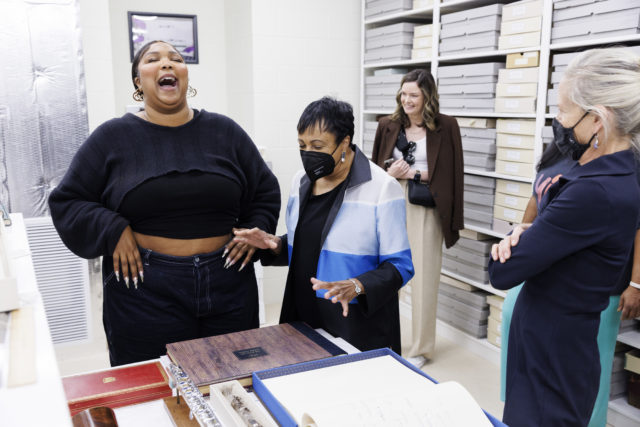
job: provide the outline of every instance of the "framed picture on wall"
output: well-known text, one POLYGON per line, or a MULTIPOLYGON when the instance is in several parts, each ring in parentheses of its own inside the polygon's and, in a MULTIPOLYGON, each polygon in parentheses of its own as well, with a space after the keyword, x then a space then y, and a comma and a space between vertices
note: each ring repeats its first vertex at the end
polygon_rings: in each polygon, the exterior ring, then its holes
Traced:
POLYGON ((197 15, 164 14, 158 13, 134 12, 129 11, 128 16, 130 58, 131 62, 137 51, 143 46, 150 41, 157 40, 162 40, 170 43, 178 49, 187 63, 198 63, 197 22, 197 15))

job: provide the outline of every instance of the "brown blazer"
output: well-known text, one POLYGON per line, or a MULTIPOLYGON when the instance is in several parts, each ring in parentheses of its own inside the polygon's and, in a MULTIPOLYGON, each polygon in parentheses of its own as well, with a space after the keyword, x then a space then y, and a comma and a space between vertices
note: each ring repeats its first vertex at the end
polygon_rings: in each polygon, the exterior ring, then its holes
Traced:
MULTIPOLYGON (((453 246, 459 237, 459 230, 464 229, 463 210, 463 182, 464 176, 463 156, 460 131, 456 119, 447 115, 439 114, 436 118, 436 131, 427 130, 427 157, 429 185, 436 204, 436 209, 440 217, 441 221, 445 244, 447 248, 453 246)), ((401 127, 400 123, 391 120, 391 116, 385 116, 379 120, 373 147, 372 161, 381 167, 385 169, 384 160, 391 158, 401 127)))

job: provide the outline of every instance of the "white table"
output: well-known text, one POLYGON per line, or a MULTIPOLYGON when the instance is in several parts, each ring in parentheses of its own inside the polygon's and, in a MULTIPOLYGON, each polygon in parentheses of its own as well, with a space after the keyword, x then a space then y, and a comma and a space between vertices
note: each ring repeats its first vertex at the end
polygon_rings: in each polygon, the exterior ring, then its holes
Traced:
MULTIPOLYGON (((10 269, 18 283, 18 293, 23 306, 33 306, 35 325, 35 346, 37 379, 35 383, 13 388, 6 388, 6 380, 2 381, 3 385, 0 389, 0 424, 4 426, 71 426, 70 416, 63 388, 42 300, 38 290, 22 214, 10 214, 13 224, 5 229, 3 236, 5 240, 10 269)), ((2 372, 6 377, 8 349, 4 348, 0 360, 3 367, 2 372)))

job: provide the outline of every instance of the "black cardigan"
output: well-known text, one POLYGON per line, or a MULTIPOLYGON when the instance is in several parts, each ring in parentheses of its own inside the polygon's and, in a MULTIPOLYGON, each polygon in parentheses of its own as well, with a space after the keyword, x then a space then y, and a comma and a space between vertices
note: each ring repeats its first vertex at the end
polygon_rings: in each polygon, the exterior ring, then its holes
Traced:
POLYGON ((263 160, 253 142, 240 126, 228 117, 218 114, 195 110, 193 119, 181 126, 169 127, 154 124, 129 113, 120 118, 109 120, 98 127, 80 147, 63 179, 50 195, 49 204, 54 224, 64 242, 71 251, 84 258, 111 256, 123 231, 130 222, 117 212, 126 193, 146 180, 172 172, 185 172, 193 170, 220 174, 237 182, 242 189, 240 216, 235 227, 258 227, 271 233, 275 232, 280 206, 280 192, 277 180, 263 160))

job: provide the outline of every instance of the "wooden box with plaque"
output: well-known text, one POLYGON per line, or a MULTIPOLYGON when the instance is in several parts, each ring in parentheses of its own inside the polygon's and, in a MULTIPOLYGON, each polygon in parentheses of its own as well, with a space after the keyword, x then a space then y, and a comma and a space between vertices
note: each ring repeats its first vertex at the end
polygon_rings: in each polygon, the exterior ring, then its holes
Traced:
POLYGON ((167 353, 171 360, 182 368, 203 393, 209 393, 208 386, 215 383, 237 379, 244 386, 251 384, 251 374, 256 371, 325 358, 346 353, 306 324, 301 322, 294 322, 289 324, 283 324, 168 344, 167 353))

